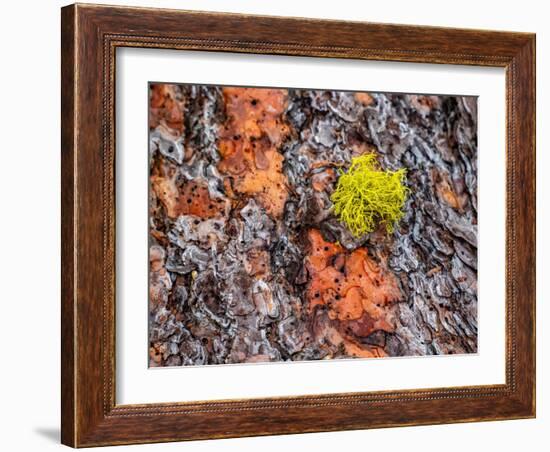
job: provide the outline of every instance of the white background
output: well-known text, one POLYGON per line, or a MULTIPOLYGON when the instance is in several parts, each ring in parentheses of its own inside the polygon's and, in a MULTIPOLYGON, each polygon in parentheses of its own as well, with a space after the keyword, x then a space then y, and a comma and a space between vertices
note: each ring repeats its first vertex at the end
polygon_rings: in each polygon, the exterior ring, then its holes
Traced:
POLYGON ((500 384, 505 383, 505 290, 505 241, 505 78, 503 69, 460 66, 334 60, 330 59, 190 52, 132 48, 117 50, 117 118, 116 154, 117 194, 117 360, 116 397, 119 404, 207 400, 454 386, 500 384), (478 353, 466 355, 348 360, 215 366, 187 366, 176 368, 147 368, 148 269, 147 226, 148 137, 147 116, 148 107, 147 88, 148 81, 172 80, 176 73, 180 82, 235 85, 298 87, 424 93, 428 92, 479 96, 479 175, 479 270, 478 353))
MULTIPOLYGON (((61 449, 58 443, 60 346, 59 342, 60 250, 59 231, 59 176, 59 8, 64 2, 27 0, 23 2, 7 2, 3 5, 0 23, 2 53, 1 92, 2 169, 2 258, 0 262, 2 279, 2 326, 0 330, 3 353, 0 390, 0 445, 4 451, 44 451, 61 449)), ((537 32, 538 125, 538 231, 550 230, 550 215, 542 209, 550 194, 550 179, 539 171, 550 165, 548 136, 542 126, 550 121, 548 109, 539 108, 550 104, 550 63, 550 33, 547 29, 548 15, 544 9, 546 2, 534 0, 485 2, 465 0, 457 2, 395 0, 391 2, 359 2, 355 0, 305 1, 279 0, 275 2, 249 1, 164 1, 116 0, 121 4, 299 16, 525 31, 537 32)), ((547 389, 549 357, 544 355, 549 335, 541 328, 550 311, 542 296, 550 290, 549 278, 541 277, 538 283, 538 415, 536 420, 531 420, 315 434, 125 447, 116 450, 250 451, 309 450, 325 451, 349 448, 424 451, 443 449, 448 452, 490 448, 499 451, 543 451, 542 441, 550 429, 549 398, 547 389)), ((538 274, 543 276, 549 272, 544 254, 548 249, 548 232, 538 236, 538 274)))

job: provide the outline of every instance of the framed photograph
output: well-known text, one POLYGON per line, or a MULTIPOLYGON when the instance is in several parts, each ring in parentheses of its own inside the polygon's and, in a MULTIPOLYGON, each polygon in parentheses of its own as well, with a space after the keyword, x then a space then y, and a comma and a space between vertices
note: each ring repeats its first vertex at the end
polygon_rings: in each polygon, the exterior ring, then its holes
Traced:
POLYGON ((534 34, 76 4, 62 8, 62 443, 78 447, 523 418, 535 417, 535 38, 534 34))

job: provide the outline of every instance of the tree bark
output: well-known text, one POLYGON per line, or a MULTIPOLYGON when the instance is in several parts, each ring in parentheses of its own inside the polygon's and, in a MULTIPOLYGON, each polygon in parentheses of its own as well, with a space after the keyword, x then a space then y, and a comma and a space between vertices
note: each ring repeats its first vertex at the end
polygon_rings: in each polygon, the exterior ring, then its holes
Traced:
POLYGON ((155 84, 150 88, 150 362, 151 366, 194 365, 270 361, 473 353, 477 352, 477 100, 472 97, 340 92, 290 89, 257 89, 155 84), (407 169, 406 184, 410 190, 404 207, 404 216, 391 235, 382 227, 358 239, 334 216, 330 195, 352 158, 367 152, 375 153, 383 170, 407 169))

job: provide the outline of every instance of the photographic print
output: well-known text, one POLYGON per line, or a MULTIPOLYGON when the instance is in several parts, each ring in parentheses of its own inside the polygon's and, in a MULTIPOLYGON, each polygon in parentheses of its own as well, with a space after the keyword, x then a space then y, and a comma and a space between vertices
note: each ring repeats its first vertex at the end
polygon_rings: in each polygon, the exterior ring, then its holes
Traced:
POLYGON ((531 33, 201 12, 78 4, 61 8, 61 442, 74 448, 466 422, 532 418, 536 416, 536 172, 535 101, 536 35, 531 33))
POLYGON ((465 96, 197 85, 153 82, 149 84, 149 367, 154 367, 442 355, 476 353, 478 345, 477 324, 477 98, 465 96))

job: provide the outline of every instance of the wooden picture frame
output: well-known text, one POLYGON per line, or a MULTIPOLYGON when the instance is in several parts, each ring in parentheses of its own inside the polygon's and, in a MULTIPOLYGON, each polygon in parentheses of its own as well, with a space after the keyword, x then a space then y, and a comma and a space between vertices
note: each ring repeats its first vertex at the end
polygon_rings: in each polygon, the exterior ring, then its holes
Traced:
POLYGON ((76 447, 233 437, 525 418, 535 417, 535 34, 519 33, 195 12, 76 4, 62 8, 62 382, 62 443, 76 447), (501 67, 506 69, 506 384, 498 385, 239 400, 118 406, 115 402, 115 162, 115 50, 119 47, 135 47, 213 51, 501 67))

